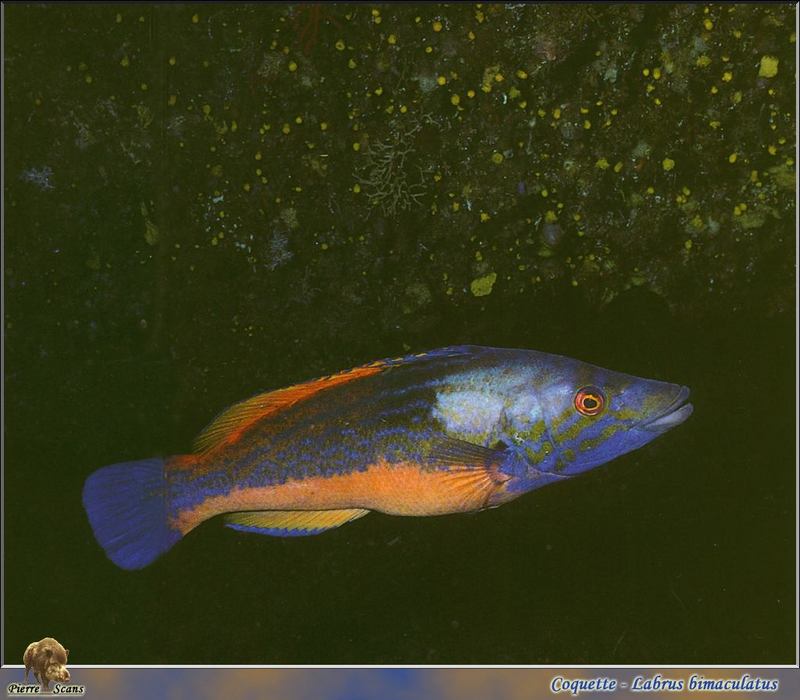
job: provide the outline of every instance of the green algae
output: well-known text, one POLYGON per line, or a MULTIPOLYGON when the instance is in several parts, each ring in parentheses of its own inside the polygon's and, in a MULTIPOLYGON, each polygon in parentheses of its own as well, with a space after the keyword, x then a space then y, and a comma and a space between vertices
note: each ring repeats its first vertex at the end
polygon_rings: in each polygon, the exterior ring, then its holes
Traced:
POLYGON ((482 296, 511 305, 524 298, 536 304, 568 291, 600 308, 634 286, 657 294, 675 311, 690 314, 756 303, 742 279, 762 278, 783 291, 767 298, 784 299, 793 288, 794 153, 793 10, 782 6, 484 6, 454 5, 434 10, 398 5, 375 6, 378 15, 350 6, 228 6, 216 12, 168 7, 101 9, 45 7, 10 10, 39 18, 43 33, 23 41, 10 34, 8 74, 9 142, 59 143, 13 160, 12 189, 36 188, 23 173, 49 166, 56 188, 80 182, 60 204, 69 222, 90 219, 96 202, 115 201, 102 217, 113 225, 73 232, 64 243, 94 249, 102 260, 133 260, 154 270, 169 261, 170 285, 181 286, 230 264, 258 290, 254 297, 279 299, 276 289, 290 288, 300 304, 310 304, 346 274, 356 299, 391 329, 391 315, 378 310, 377 279, 400 311, 403 303, 439 317, 483 303, 482 296), (86 32, 78 37, 55 31, 78 18, 86 32), (415 302, 418 284, 430 289, 430 302, 415 302), (291 258, 272 252, 279 232, 291 258), (492 262, 492 269, 475 267, 475 251, 492 262), (542 225, 558 225, 558 234, 542 239, 542 225), (141 201, 152 202, 147 215, 138 216, 141 201))

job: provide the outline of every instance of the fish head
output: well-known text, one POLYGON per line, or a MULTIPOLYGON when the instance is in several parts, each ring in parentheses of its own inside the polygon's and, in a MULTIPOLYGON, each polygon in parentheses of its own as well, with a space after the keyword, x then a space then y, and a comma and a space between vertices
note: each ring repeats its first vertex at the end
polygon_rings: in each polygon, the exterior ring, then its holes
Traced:
POLYGON ((686 420, 692 414, 692 404, 688 403, 689 389, 685 386, 623 374, 567 358, 558 358, 546 371, 537 375, 545 377, 534 390, 537 396, 537 415, 531 423, 539 427, 525 446, 529 462, 536 471, 564 477, 573 476, 603 464, 644 445, 686 420))

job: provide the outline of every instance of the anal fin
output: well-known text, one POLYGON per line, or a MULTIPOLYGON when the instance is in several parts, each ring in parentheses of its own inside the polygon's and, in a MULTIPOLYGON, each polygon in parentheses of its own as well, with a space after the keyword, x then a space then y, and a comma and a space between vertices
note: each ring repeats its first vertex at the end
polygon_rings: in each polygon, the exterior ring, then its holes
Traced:
POLYGON ((245 511, 230 513, 224 516, 226 526, 241 531, 284 537, 315 535, 330 529, 338 527, 346 523, 366 515, 370 511, 365 509, 339 509, 337 510, 307 511, 245 511))

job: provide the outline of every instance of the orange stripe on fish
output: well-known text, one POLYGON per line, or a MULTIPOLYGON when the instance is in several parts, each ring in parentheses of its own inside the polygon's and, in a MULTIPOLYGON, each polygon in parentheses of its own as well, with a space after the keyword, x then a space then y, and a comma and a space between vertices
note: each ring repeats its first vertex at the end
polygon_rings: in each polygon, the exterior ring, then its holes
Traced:
POLYGON ((251 427, 264 418, 284 410, 317 393, 341 384, 376 374, 385 368, 385 364, 380 361, 367 365, 278 390, 262 393, 232 406, 215 418, 200 434, 196 439, 193 446, 194 452, 204 456, 218 449, 234 443, 251 427))
POLYGON ((312 477, 264 487, 236 489, 225 495, 209 497, 192 509, 180 512, 170 525, 185 534, 205 520, 220 514, 241 511, 305 510, 312 511, 358 508, 372 510, 394 515, 426 516, 458 512, 471 512, 499 504, 515 496, 505 496, 504 484, 511 478, 493 468, 482 469, 453 467, 439 470, 426 470, 415 464, 405 463, 391 464, 381 461, 364 470, 324 477, 312 477))
POLYGON ((433 515, 472 511, 499 505, 527 492, 580 474, 640 447, 687 419, 692 412, 688 387, 613 372, 572 359, 528 350, 458 346, 396 359, 387 359, 248 399, 221 413, 195 441, 196 454, 122 462, 101 468, 87 477, 81 497, 95 536, 113 562, 127 570, 148 566, 203 520, 224 514, 229 528, 283 537, 315 534, 348 522, 370 510, 399 515, 433 515), (588 415, 575 400, 589 391, 599 402, 588 415))

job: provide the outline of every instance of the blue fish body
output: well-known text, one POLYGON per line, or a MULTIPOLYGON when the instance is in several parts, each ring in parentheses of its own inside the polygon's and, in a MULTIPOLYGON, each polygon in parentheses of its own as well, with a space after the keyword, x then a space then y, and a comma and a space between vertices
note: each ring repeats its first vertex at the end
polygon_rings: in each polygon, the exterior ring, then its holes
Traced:
POLYGON ((460 345, 402 358, 377 361, 352 370, 248 399, 220 414, 197 439, 194 454, 108 466, 88 477, 83 500, 96 535, 114 561, 126 568, 138 568, 159 555, 204 520, 221 514, 234 529, 276 535, 316 534, 375 510, 391 514, 428 515, 470 511, 500 505, 530 490, 577 475, 642 446, 688 418, 692 410, 686 387, 614 372, 573 359, 534 351, 460 345), (130 503, 138 484, 144 484, 142 504, 130 503), (127 494, 123 505, 114 494, 127 494))

